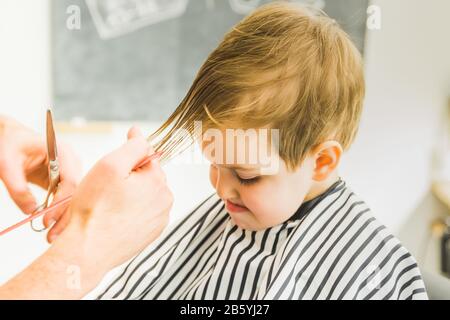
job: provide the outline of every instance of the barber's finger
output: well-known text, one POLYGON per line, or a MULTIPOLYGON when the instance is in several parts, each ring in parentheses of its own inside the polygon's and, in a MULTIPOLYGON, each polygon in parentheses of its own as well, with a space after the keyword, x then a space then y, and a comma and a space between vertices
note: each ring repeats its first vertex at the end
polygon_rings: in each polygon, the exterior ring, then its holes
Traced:
POLYGON ((50 244, 51 243, 62 233, 69 223, 70 222, 71 214, 69 209, 60 219, 60 220, 55 223, 52 227, 47 234, 47 240, 50 244))
MULTIPOLYGON (((59 157, 58 155, 60 174, 60 181, 55 195, 52 201, 54 203, 66 198, 74 193, 80 180, 81 172, 81 162, 69 146, 62 142, 58 144, 58 149, 59 157)), ((47 228, 56 222, 58 222, 61 217, 67 210, 67 205, 47 213, 43 220, 44 224, 47 228)))
POLYGON ((0 166, 0 177, 3 181, 10 195, 13 200, 24 213, 32 213, 35 209, 37 205, 34 197, 29 189, 25 174, 22 167, 21 163, 15 159, 14 160, 2 159, 0 166))
POLYGON ((64 208, 53 211, 45 215, 43 221, 45 228, 49 228, 50 227, 56 223, 67 213, 68 209, 68 208, 66 205, 64 208))
POLYGON ((73 185, 75 188, 81 180, 81 174, 82 170, 81 161, 69 145, 63 142, 58 143, 58 156, 60 175, 60 179, 67 185, 73 185))
POLYGON ((112 152, 99 162, 107 165, 111 165, 117 170, 121 173, 128 175, 138 163, 144 159, 148 154, 150 149, 148 144, 144 137, 134 137, 130 139, 123 145, 119 148, 112 152))
POLYGON ((165 184, 167 182, 165 174, 160 165, 158 157, 151 159, 151 161, 140 167, 135 169, 131 174, 133 176, 137 179, 141 179, 143 184, 152 183, 151 181, 156 181, 153 179, 157 179, 161 182, 165 184))
MULTIPOLYGON (((52 203, 55 203, 68 197, 69 196, 73 195, 76 189, 76 186, 63 180, 58 186, 58 188, 53 200, 52 199, 52 203)), ((68 209, 68 205, 65 205, 49 212, 49 213, 44 216, 43 222, 45 227, 47 228, 60 220, 61 217, 66 213, 68 209)))
POLYGON ((140 129, 136 126, 132 126, 128 131, 127 134, 127 138, 128 140, 136 137, 144 137, 140 129))
MULTIPOLYGON (((127 136, 128 139, 137 138, 135 137, 140 137, 144 138, 143 134, 142 133, 138 127, 134 126, 129 129, 127 136)), ((150 162, 143 166, 139 167, 139 169, 141 172, 144 168, 148 170, 152 167, 151 166, 150 164, 153 164, 153 167, 158 167, 158 171, 159 169, 159 157, 153 158, 150 162)), ((155 153, 155 151, 151 145, 149 145, 149 148, 148 155, 151 155, 155 153)))
MULTIPOLYGON (((129 130, 127 134, 127 139, 129 140, 133 138, 143 138, 145 139, 144 135, 143 135, 141 130, 137 127, 136 126, 132 126, 129 130)), ((148 148, 148 153, 149 155, 154 153, 154 151, 153 147, 149 144, 147 140, 146 140, 149 145, 148 148)))

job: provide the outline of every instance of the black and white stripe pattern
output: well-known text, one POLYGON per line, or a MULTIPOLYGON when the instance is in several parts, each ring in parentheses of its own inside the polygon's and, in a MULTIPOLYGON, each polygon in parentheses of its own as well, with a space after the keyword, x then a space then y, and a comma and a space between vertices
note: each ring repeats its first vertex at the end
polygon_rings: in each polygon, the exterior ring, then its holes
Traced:
POLYGON ((323 195, 303 204, 291 219, 279 225, 260 231, 242 230, 234 224, 217 194, 213 194, 182 220, 166 230, 160 238, 137 256, 109 286, 99 299, 426 299, 427 295, 418 267, 414 259, 395 237, 373 217, 368 207, 340 180, 323 195))

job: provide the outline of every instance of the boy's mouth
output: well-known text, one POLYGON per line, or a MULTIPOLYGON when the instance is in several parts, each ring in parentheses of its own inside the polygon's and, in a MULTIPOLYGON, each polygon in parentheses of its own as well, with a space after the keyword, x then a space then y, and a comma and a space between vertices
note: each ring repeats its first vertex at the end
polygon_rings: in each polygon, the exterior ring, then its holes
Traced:
POLYGON ((226 200, 226 206, 228 211, 233 212, 244 212, 249 210, 244 206, 240 205, 234 203, 229 200, 226 200))

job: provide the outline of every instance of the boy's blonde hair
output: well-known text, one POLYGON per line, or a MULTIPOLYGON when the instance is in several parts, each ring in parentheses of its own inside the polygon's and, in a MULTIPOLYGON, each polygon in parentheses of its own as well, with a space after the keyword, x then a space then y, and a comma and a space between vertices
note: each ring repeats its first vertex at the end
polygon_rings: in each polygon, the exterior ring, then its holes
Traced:
POLYGON ((290 169, 296 169, 311 148, 329 138, 339 141, 345 150, 349 147, 356 134, 363 102, 365 88, 361 55, 347 35, 334 21, 322 12, 287 2, 275 2, 259 7, 230 30, 219 45, 208 57, 200 69, 190 89, 176 110, 149 139, 165 134, 155 148, 165 153, 163 159, 170 157, 179 151, 187 140, 194 141, 194 121, 202 121, 203 128, 256 128, 267 127, 279 129, 279 154, 290 169))

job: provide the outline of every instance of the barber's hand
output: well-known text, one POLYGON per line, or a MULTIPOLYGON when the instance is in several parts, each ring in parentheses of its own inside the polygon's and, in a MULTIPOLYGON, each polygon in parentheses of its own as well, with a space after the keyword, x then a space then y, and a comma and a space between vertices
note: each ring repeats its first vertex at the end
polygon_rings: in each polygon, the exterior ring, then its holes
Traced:
POLYGON ((156 239, 167 225, 173 200, 172 194, 167 185, 165 176, 157 159, 133 172, 133 168, 144 158, 154 152, 140 132, 133 127, 128 134, 128 142, 99 161, 84 178, 81 182, 71 202, 71 220, 65 231, 55 240, 54 245, 64 247, 65 243, 77 243, 77 249, 85 255, 82 260, 90 262, 94 261, 98 270, 108 270, 128 260, 156 239))
MULTIPOLYGON (((10 118, 4 116, 0 116, 0 178, 4 183, 11 197, 14 201, 24 213, 30 213, 34 211, 39 204, 33 196, 28 186, 28 183, 33 183, 45 189, 48 187, 48 163, 46 142, 42 137, 16 121, 10 118)), ((58 144, 58 148, 60 167, 60 176, 61 180, 54 201, 57 201, 73 193, 79 181, 81 169, 80 162, 69 147, 63 144, 58 144)), ((48 214, 44 218, 44 223, 47 227, 54 224, 47 236, 48 242, 53 237, 61 232, 69 221, 69 213, 64 207, 62 210, 56 210, 48 214)))

